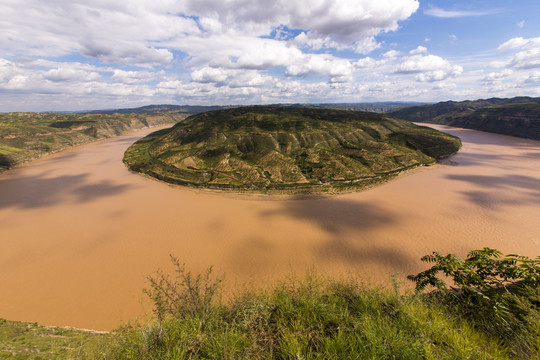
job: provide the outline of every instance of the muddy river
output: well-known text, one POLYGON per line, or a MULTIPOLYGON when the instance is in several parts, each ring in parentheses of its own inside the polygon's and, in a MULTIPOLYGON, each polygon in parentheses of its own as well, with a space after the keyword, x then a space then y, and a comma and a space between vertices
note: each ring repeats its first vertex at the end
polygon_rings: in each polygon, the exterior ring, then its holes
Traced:
POLYGON ((506 253, 518 253, 534 257, 540 255, 540 142, 461 129, 438 127, 462 138, 464 148, 444 164, 415 170, 381 186, 359 193, 345 194, 322 199, 281 199, 200 191, 167 185, 129 172, 121 161, 125 149, 148 130, 75 148, 25 165, 0 175, 0 318, 108 330, 152 311, 142 290, 147 284, 145 277, 157 269, 170 270, 169 254, 173 254, 193 272, 201 272, 211 265, 225 275, 228 289, 259 287, 290 275, 300 276, 308 270, 335 277, 355 276, 370 284, 388 284, 391 274, 399 273, 401 279, 426 267, 418 259, 431 251, 454 252, 463 257, 470 250, 487 246, 497 248, 506 253))

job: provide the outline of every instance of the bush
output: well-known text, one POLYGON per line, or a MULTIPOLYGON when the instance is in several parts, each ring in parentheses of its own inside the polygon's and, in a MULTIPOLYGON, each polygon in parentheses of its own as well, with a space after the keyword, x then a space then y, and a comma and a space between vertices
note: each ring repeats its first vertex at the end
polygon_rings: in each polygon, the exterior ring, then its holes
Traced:
POLYGON ((167 317, 182 319, 189 317, 195 317, 204 322, 209 316, 212 310, 212 306, 220 292, 222 285, 223 277, 212 278, 213 267, 211 267, 202 275, 193 276, 190 272, 185 272, 185 266, 180 264, 176 257, 170 255, 171 260, 175 268, 176 277, 172 278, 168 275, 164 274, 160 271, 156 271, 156 277, 148 277, 150 284, 150 288, 143 291, 152 299, 155 307, 154 311, 157 317, 160 321, 167 317))
POLYGON ((465 261, 453 254, 443 255, 435 252, 420 259, 425 262, 436 263, 432 267, 416 275, 411 275, 407 278, 416 283, 416 289, 419 293, 428 286, 436 288, 428 296, 432 301, 450 306, 453 312, 466 319, 471 320, 476 327, 506 344, 518 356, 528 357, 540 354, 540 256, 533 260, 525 256, 511 254, 503 257, 500 251, 489 248, 471 251, 465 261), (454 286, 450 286, 439 276, 440 272, 453 281, 454 286))

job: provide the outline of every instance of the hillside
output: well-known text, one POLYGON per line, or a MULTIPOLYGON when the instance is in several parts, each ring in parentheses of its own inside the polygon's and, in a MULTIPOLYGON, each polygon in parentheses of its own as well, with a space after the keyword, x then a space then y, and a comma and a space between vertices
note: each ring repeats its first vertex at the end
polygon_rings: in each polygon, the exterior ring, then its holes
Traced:
POLYGON ((0 115, 0 172, 30 160, 77 145, 122 134, 134 130, 166 124, 172 124, 185 118, 187 114, 174 113, 152 114, 116 114, 112 115, 100 114, 69 114, 47 113, 5 113, 0 115))
POLYGON ((130 169, 176 184, 225 189, 270 190, 341 190, 361 187, 387 179, 405 169, 433 163, 439 158, 455 153, 461 145, 458 138, 430 129, 416 126, 408 122, 373 113, 301 107, 252 106, 208 112, 192 116, 170 129, 158 132, 138 141, 126 151, 124 161, 130 169))
POLYGON ((540 140, 540 98, 517 97, 510 99, 503 99, 495 98, 483 100, 456 102, 442 102, 438 104, 408 107, 395 110, 389 112, 392 116, 414 122, 424 122, 454 126, 502 134, 540 140))

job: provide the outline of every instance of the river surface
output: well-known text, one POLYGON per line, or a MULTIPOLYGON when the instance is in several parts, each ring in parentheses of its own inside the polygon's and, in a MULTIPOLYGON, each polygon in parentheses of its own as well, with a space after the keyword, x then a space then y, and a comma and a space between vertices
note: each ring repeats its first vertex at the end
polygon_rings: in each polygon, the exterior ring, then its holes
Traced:
POLYGON ((257 288, 292 275, 302 276, 308 269, 333 277, 354 276, 369 284, 388 284, 391 274, 400 273, 400 279, 426 268, 419 257, 435 251, 465 256, 468 251, 486 246, 534 257, 540 255, 540 142, 462 129, 433 126, 461 137, 463 149, 444 164, 415 170, 390 182, 363 192, 346 194, 320 199, 282 199, 194 190, 169 185, 128 172, 121 161, 125 149, 138 138, 152 131, 147 130, 82 146, 29 163, 0 175, 0 318, 95 329, 110 329, 151 312, 151 306, 141 290, 148 285, 145 276, 153 274, 156 269, 172 270, 168 254, 173 254, 193 272, 202 272, 209 266, 226 275, 228 289, 257 288))

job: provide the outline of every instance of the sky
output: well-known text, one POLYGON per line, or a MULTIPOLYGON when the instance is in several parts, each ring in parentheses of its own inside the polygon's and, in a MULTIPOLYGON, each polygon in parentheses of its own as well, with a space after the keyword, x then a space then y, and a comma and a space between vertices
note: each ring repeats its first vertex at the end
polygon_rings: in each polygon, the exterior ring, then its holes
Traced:
POLYGON ((152 104, 207 105, 405 101, 429 102, 470 100, 493 97, 540 96, 540 1, 534 0, 156 0, 1 0, 0 8, 0 112, 25 111, 73 111, 135 107, 152 104))

